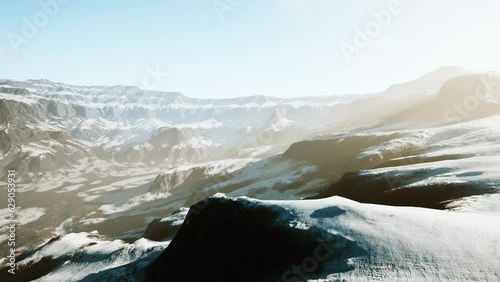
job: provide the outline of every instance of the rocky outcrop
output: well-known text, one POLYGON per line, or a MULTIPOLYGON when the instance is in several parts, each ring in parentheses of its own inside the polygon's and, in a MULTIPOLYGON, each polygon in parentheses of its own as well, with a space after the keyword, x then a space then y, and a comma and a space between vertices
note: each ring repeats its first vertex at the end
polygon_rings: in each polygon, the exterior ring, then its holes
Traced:
MULTIPOLYGON (((167 249, 148 267, 146 281, 282 281, 287 279, 288 271, 295 265, 301 265, 306 257, 310 257, 322 242, 331 246, 331 261, 335 261, 335 267, 330 269, 331 273, 347 271, 351 269, 346 260, 365 253, 356 243, 318 228, 303 229, 294 227, 297 215, 283 207, 266 204, 244 198, 234 199, 217 196, 205 200, 191 208, 183 225, 167 249)), ((323 259, 308 275, 313 278, 324 270, 326 263, 323 259)))
POLYGON ((156 218, 151 222, 148 225, 142 237, 154 241, 164 241, 170 239, 172 239, 181 227, 187 214, 189 209, 185 208, 182 208, 174 212, 170 216, 163 218, 156 218))

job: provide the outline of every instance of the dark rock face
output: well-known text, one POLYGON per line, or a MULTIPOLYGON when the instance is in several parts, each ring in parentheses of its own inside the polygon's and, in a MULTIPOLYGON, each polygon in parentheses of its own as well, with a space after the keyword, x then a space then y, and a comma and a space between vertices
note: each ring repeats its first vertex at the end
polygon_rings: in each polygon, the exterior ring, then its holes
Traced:
POLYGON ((155 241, 161 241, 161 240, 175 235, 178 230, 180 229, 180 225, 174 225, 173 226, 171 222, 164 222, 160 220, 162 219, 156 218, 147 226, 146 230, 143 235, 144 238, 155 241))
POLYGON ((48 257, 40 260, 31 264, 21 267, 17 267, 15 275, 8 273, 9 267, 5 267, 4 269, 1 269, 0 276, 0 280, 3 281, 19 282, 32 281, 48 274, 65 261, 59 258, 55 259, 48 257))
POLYGON ((330 273, 349 271, 351 267, 346 263, 347 258, 363 255, 364 251, 355 243, 342 237, 330 234, 318 228, 300 229, 291 226, 298 215, 282 207, 266 205, 245 199, 233 199, 214 197, 205 200, 192 207, 182 227, 167 249, 147 270, 146 281, 302 281, 302 279, 317 277, 326 270, 330 273), (322 260, 314 260, 315 251, 321 251, 322 260))
POLYGON ((151 222, 148 225, 143 235, 144 238, 155 241, 160 241, 175 237, 174 236, 178 232, 182 225, 182 220, 186 214, 182 209, 176 211, 170 216, 166 218, 160 219, 161 218, 156 218, 151 222))
MULTIPOLYGON (((48 274, 64 262, 69 256, 59 258, 45 257, 32 261, 26 264, 17 264, 15 270, 16 274, 14 275, 8 273, 9 265, 0 270, 0 281, 17 281, 21 282, 28 281, 32 281, 41 277, 48 274)), ((39 247, 34 250, 24 252, 15 259, 18 261, 20 261, 34 254, 39 251, 45 246, 59 240, 62 236, 56 236, 51 239, 45 244, 39 247)))
POLYGON ((423 169, 414 171, 408 175, 395 177, 388 174, 372 174, 361 171, 357 171, 346 173, 338 182, 334 183, 325 191, 314 198, 324 198, 332 196, 340 196, 364 203, 369 203, 398 206, 409 206, 430 208, 437 209, 446 209, 449 202, 464 197, 494 193, 498 192, 494 184, 482 183, 448 183, 419 186, 413 186, 410 188, 401 188, 404 186, 417 181, 426 179, 440 173, 448 171, 443 169, 429 170, 423 169))
POLYGON ((186 180, 192 173, 192 169, 187 171, 178 172, 172 173, 164 173, 157 176, 151 184, 149 191, 156 193, 169 192, 174 189, 182 185, 186 180))
MULTIPOLYGON (((359 154, 367 148, 381 144, 390 140, 399 138, 403 135, 399 133, 395 133, 381 136, 373 135, 367 135, 369 136, 340 134, 330 139, 309 140, 298 142, 293 144, 283 153, 282 157, 292 159, 298 161, 306 161, 316 165, 320 168, 330 171, 346 172, 359 167, 368 169, 384 163, 382 159, 367 160, 364 158, 358 158, 359 154)), ((384 158, 388 159, 400 156, 401 153, 397 153, 387 152, 384 158)))
POLYGON ((149 141, 150 144, 154 146, 167 146, 171 147, 179 144, 183 142, 187 141, 191 138, 200 136, 199 132, 193 129, 189 128, 160 128, 153 134, 149 141))

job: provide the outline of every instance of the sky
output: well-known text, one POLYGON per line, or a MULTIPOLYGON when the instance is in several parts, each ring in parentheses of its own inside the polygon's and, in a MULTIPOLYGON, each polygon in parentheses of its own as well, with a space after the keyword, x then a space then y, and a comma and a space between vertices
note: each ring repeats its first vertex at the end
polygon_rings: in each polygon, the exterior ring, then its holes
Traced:
POLYGON ((410 80, 443 66, 457 65, 473 71, 500 70, 500 38, 496 29, 500 26, 500 3, 495 0, 433 0, 187 0, 143 1, 119 0, 0 0, 0 78, 21 80, 42 78, 76 85, 135 85, 148 89, 180 92, 190 97, 215 98, 263 95, 286 97, 371 93, 385 90, 391 84, 410 80))

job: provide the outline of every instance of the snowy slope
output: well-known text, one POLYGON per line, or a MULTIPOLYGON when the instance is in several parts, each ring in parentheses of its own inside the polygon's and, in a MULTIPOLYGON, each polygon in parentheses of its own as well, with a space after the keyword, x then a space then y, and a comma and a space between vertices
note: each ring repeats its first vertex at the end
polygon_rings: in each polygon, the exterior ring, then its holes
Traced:
POLYGON ((356 96, 311 97, 284 99, 265 96, 254 96, 219 100, 190 98, 177 93, 150 91, 128 86, 77 86, 44 80, 13 81, 0 79, 0 149, 4 155, 0 160, 0 167, 16 166, 23 161, 23 168, 18 172, 19 178, 26 182, 37 182, 44 174, 73 167, 85 158, 92 157, 125 163, 144 163, 150 165, 172 165, 221 159, 230 157, 267 156, 278 152, 295 140, 299 140, 326 127, 341 119, 343 114, 342 104, 355 100, 356 96))
POLYGON ((19 175, 18 195, 22 200, 19 235, 20 251, 31 249, 20 256, 19 272, 23 275, 38 275, 41 281, 100 281, 143 280, 156 263, 157 275, 167 275, 168 281, 185 281, 197 275, 227 275, 229 281, 244 281, 242 265, 246 258, 255 276, 253 281, 302 281, 301 274, 315 281, 498 281, 500 251, 498 243, 500 160, 500 88, 498 77, 448 67, 413 81, 392 87, 385 92, 366 96, 320 97, 285 99, 261 96, 216 100, 193 99, 178 93, 153 92, 134 87, 74 86, 48 81, 0 81, 0 166, 17 168, 19 175), (308 272, 318 244, 317 237, 333 241, 335 250, 312 271, 308 272), (149 239, 173 241, 155 243, 149 239), (193 264, 193 259, 206 265, 193 264), (220 267, 224 262, 233 267, 220 267), (224 192, 203 202, 197 202, 224 192))
POLYGON ((187 97, 179 93, 152 91, 130 86, 78 86, 44 80, 30 80, 24 81, 0 80, 0 149, 4 155, 0 160, 0 167, 15 166, 22 161, 24 168, 18 173, 20 178, 27 182, 38 182, 44 174, 73 167, 85 158, 91 157, 128 163, 142 163, 150 165, 172 165, 238 157, 265 157, 281 152, 292 143, 325 132, 349 130, 383 120, 392 116, 410 111, 419 105, 433 99, 442 83, 451 78, 468 72, 455 68, 445 68, 428 74, 418 80, 418 88, 414 81, 391 87, 386 92, 368 95, 343 95, 324 97, 305 97, 286 99, 267 96, 254 96, 226 99, 199 99, 187 97))
POLYGON ((196 214, 193 207, 180 231, 169 247, 158 259, 149 271, 149 281, 170 277, 169 281, 195 280, 200 274, 206 279, 217 279, 221 281, 268 281, 257 277, 261 275, 271 281, 474 281, 497 281, 500 276, 500 244, 498 237, 500 226, 493 224, 498 218, 498 214, 493 215, 470 212, 451 212, 409 207, 393 207, 359 203, 339 197, 302 201, 258 201, 246 198, 232 199, 218 195, 199 206, 206 206, 196 214), (273 259, 280 247, 291 251, 283 260, 289 264, 284 266, 275 261, 275 267, 268 269, 264 266, 252 269, 252 275, 243 275, 229 268, 222 270, 225 276, 216 277, 221 270, 206 271, 205 265, 222 265, 235 263, 259 266, 259 260, 273 259), (186 263, 195 257, 204 263, 198 264, 186 263), (236 236, 234 240, 225 239, 222 246, 217 238, 226 238, 236 236), (252 234, 247 236, 237 233, 240 229, 252 234), (303 237, 303 232, 309 232, 311 237, 303 237), (265 247, 268 242, 276 247, 265 247), (210 228, 219 224, 219 229, 210 228), (252 253, 244 252, 252 249, 252 253))
POLYGON ((192 207, 183 226, 170 245, 175 247, 170 251, 169 242, 151 242, 146 239, 141 239, 132 244, 106 239, 97 234, 70 234, 52 240, 24 257, 19 266, 41 263, 51 257, 54 262, 49 274, 35 281, 78 281, 90 274, 84 281, 102 281, 106 279, 131 279, 142 282, 148 271, 151 279, 152 271, 157 275, 172 275, 170 281, 179 281, 166 263, 168 256, 174 256, 179 264, 177 273, 184 273, 185 277, 202 274, 205 279, 216 279, 223 281, 255 281, 239 273, 232 272, 230 268, 223 268, 226 274, 222 277, 213 277, 217 272, 202 272, 203 265, 223 264, 228 260, 251 265, 265 257, 273 261, 275 253, 262 246, 269 243, 289 251, 288 258, 270 273, 262 273, 260 268, 252 270, 253 275, 263 275, 276 278, 269 281, 484 281, 497 281, 500 276, 500 243, 498 239, 500 228, 496 223, 499 214, 487 214, 475 212, 452 212, 410 207, 394 207, 359 203, 339 197, 334 197, 318 200, 286 201, 259 201, 247 198, 228 198, 219 194, 203 203, 192 207), (233 221, 248 228, 249 242, 244 235, 235 236, 234 240, 218 241, 216 232, 224 232, 227 237, 242 227, 235 226, 235 230, 221 228, 233 221), (183 263, 191 251, 202 264, 183 263), (214 244, 219 248, 206 253, 204 249, 214 244), (250 248, 254 254, 242 252, 250 248), (154 259, 167 249, 153 264, 154 259), (229 254, 239 254, 237 259, 229 254), (260 221, 267 222, 261 225, 255 223, 260 221), (161 268, 149 266, 155 264, 161 268))
MULTIPOLYGON (((128 244, 120 240, 111 240, 93 231, 93 233, 72 233, 55 238, 29 253, 22 254, 17 264, 17 272, 14 276, 2 270, 2 281, 82 281, 86 277, 94 273, 103 272, 109 269, 124 268, 120 273, 124 278, 132 279, 140 273, 140 266, 144 267, 154 259, 163 250, 168 246, 168 242, 153 242, 146 239, 141 239, 133 243, 128 244), (127 265, 135 263, 134 272, 127 273, 127 265)), ((105 281, 100 279, 90 281, 105 281)))
POLYGON ((458 213, 410 207, 392 207, 358 203, 338 197, 321 200, 286 203, 291 207, 298 210, 302 215, 300 219, 307 226, 317 226, 355 241, 367 252, 366 256, 355 258, 351 261, 354 270, 345 273, 331 274, 325 273, 328 279, 344 279, 350 281, 497 281, 500 276, 500 243, 498 239, 500 227, 491 223, 498 220, 498 214, 458 213))

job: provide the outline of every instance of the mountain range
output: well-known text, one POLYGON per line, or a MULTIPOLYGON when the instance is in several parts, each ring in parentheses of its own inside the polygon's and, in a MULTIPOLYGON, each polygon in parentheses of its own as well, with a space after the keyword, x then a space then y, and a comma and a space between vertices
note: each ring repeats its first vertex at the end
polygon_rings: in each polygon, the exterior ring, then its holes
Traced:
MULTIPOLYGON (((176 93, 151 91, 129 86, 78 86, 43 80, 14 81, 0 79, 0 120, 1 180, 6 183, 6 170, 16 169, 18 184, 18 247, 17 281, 308 281, 497 281, 500 276, 499 208, 500 150, 497 140, 500 135, 500 75, 496 72, 472 72, 459 67, 444 67, 411 81, 394 85, 379 93, 317 97, 281 98, 258 96, 224 99, 195 99, 176 93)), ((6 203, 0 203, 1 243, 6 241, 7 212, 6 203)), ((5 278, 7 260, 0 258, 1 280, 5 278)))

